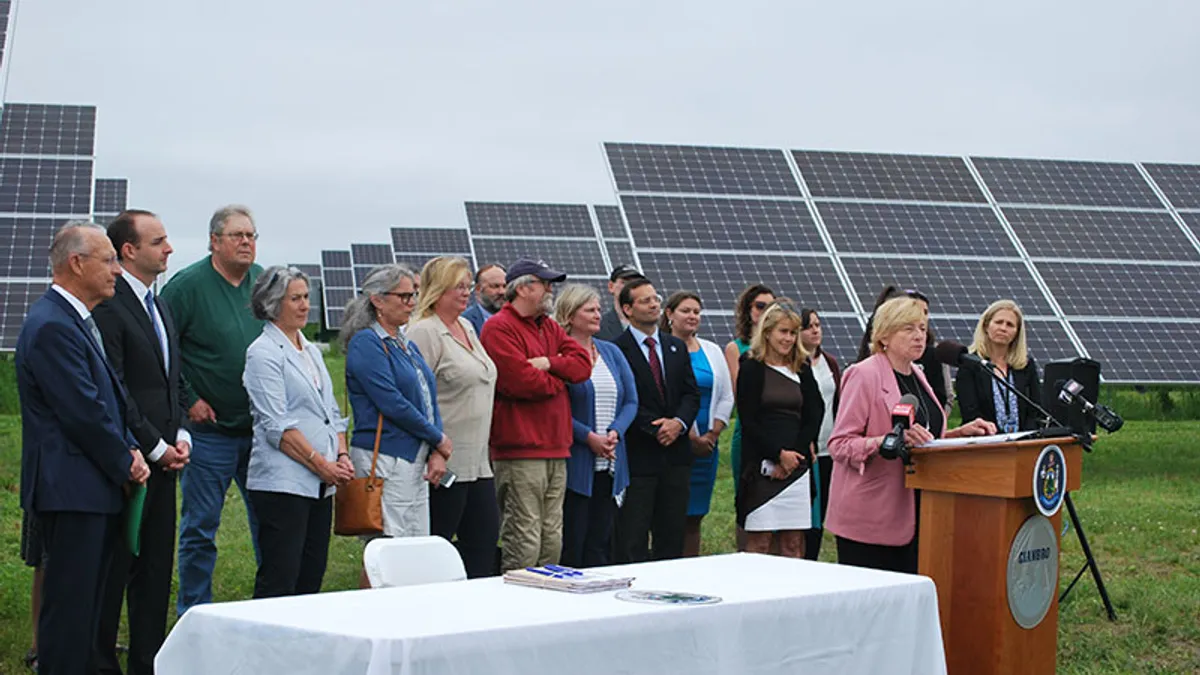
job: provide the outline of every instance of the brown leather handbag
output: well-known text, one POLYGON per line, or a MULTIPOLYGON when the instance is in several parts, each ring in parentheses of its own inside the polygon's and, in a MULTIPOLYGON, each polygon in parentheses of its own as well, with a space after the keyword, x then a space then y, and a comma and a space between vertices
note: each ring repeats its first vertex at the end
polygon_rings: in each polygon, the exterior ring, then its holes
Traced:
POLYGON ((374 535, 383 534, 383 517, 381 499, 384 479, 375 477, 384 416, 380 412, 376 430, 371 468, 368 476, 354 479, 337 489, 335 496, 335 516, 334 533, 341 536, 374 535))

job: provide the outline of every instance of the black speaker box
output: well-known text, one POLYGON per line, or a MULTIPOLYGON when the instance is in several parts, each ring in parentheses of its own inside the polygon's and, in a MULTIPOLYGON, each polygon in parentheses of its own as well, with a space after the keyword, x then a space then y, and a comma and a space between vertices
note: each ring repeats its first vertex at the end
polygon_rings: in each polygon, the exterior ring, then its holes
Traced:
POLYGON ((1059 393, 1067 380, 1074 380, 1083 386, 1081 395, 1089 401, 1095 403, 1099 394, 1099 388, 1101 364, 1094 360, 1082 357, 1048 362, 1044 365, 1042 402, 1053 417, 1073 430, 1079 432, 1095 433, 1096 425, 1095 421, 1084 413, 1078 403, 1068 406, 1059 401, 1059 393))

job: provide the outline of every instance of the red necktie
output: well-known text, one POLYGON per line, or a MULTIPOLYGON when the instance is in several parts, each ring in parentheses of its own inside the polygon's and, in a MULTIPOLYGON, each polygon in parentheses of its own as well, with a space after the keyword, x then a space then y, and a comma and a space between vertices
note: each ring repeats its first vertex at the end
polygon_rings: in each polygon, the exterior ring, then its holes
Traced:
POLYGON ((646 337, 644 342, 648 347, 649 354, 648 359, 650 370, 660 394, 665 402, 666 399, 665 388, 662 366, 656 348, 656 341, 651 337, 646 337))

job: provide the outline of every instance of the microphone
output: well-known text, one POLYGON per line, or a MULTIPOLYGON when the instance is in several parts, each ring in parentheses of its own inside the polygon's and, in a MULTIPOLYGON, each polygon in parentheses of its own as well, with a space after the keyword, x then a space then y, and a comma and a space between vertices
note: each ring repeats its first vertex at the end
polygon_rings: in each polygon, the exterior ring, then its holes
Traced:
POLYGON ((1077 400, 1085 413, 1093 417, 1098 425, 1110 433, 1117 431, 1123 426, 1124 420, 1117 413, 1107 406, 1091 403, 1082 394, 1083 385, 1072 379, 1068 379, 1064 384, 1058 396, 1060 402, 1069 405, 1077 400))
POLYGON ((940 363, 954 367, 972 367, 991 372, 994 366, 986 359, 982 358, 978 355, 970 353, 967 347, 957 342, 946 340, 938 343, 934 349, 935 357, 940 363))
POLYGON ((879 455, 885 459, 894 459, 900 456, 907 465, 908 461, 908 450, 905 445, 904 432, 913 425, 920 404, 918 398, 912 394, 905 394, 892 409, 891 414, 893 426, 892 431, 887 434, 880 446, 879 455))

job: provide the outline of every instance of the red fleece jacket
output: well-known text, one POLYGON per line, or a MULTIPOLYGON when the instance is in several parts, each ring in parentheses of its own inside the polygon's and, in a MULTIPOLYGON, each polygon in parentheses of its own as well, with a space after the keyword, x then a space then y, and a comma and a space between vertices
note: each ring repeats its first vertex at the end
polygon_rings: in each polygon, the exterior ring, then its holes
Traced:
POLYGON ((530 318, 522 316, 508 303, 484 324, 481 343, 497 368, 496 394, 489 443, 491 458, 495 460, 530 459, 556 459, 569 457, 572 440, 572 423, 566 383, 582 383, 591 377, 591 355, 548 316, 530 318), (530 365, 529 359, 540 356, 549 357, 550 370, 542 371, 530 365))

